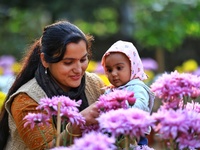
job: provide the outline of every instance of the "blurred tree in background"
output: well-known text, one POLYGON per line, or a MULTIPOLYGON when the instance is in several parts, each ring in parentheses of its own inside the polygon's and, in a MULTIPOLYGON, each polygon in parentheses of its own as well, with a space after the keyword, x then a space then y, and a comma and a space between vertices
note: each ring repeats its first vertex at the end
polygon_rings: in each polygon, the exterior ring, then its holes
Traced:
POLYGON ((155 58, 159 64, 159 71, 161 72, 167 69, 173 69, 176 64, 181 63, 182 59, 188 59, 193 56, 197 57, 199 47, 198 47, 192 43, 199 43, 200 39, 200 12, 200 0, 136 0, 109 0, 111 1, 103 0, 82 0, 84 1, 76 0, 71 1, 67 0, 61 0, 53 1, 41 0, 36 2, 35 0, 1 0, 0 5, 0 44, 0 55, 5 54, 13 54, 17 59, 21 59, 25 49, 35 38, 40 38, 43 27, 57 20, 66 19, 80 27, 84 32, 94 35, 95 39, 93 51, 94 59, 99 60, 105 51, 117 40, 129 40, 135 44, 141 56, 155 58))
POLYGON ((156 50, 156 59, 160 66, 159 71, 162 72, 165 70, 165 63, 164 52, 165 50, 173 52, 182 44, 187 37, 194 38, 200 38, 200 23, 199 21, 200 17, 200 13, 197 12, 200 10, 200 0, 142 0, 140 1, 134 2, 135 6, 134 13, 134 20, 136 24, 135 28, 134 37, 145 47, 156 50))

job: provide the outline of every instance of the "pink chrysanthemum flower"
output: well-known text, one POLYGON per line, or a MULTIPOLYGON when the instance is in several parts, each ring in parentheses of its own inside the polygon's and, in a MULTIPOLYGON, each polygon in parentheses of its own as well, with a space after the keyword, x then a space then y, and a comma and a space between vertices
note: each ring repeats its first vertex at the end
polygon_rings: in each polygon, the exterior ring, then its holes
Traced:
POLYGON ((61 109, 66 109, 66 108, 73 111, 78 112, 78 108, 81 104, 81 100, 80 99, 77 103, 75 100, 71 100, 69 97, 63 96, 55 96, 51 98, 45 97, 47 98, 42 98, 39 103, 39 106, 36 108, 39 110, 44 110, 48 112, 49 114, 53 115, 57 115, 57 110, 59 101, 61 104, 61 109))
POLYGON ((97 118, 98 122, 99 122, 100 128, 103 131, 101 132, 106 132, 110 133, 115 137, 117 137, 121 135, 128 135, 131 137, 139 138, 140 136, 144 136, 144 135, 149 129, 149 125, 150 127, 153 123, 153 122, 149 114, 149 113, 146 112, 140 109, 135 108, 131 108, 129 109, 124 109, 112 110, 108 112, 101 114, 99 118, 97 118))
POLYGON ((193 100, 190 104, 189 102, 185 105, 185 109, 188 110, 193 110, 199 113, 200 113, 200 106, 199 102, 194 102, 193 100))
POLYGON ((199 113, 193 110, 181 109, 174 110, 172 109, 167 110, 165 109, 159 109, 157 112, 152 114, 152 118, 155 120, 155 124, 153 126, 154 131, 158 134, 160 138, 165 140, 172 141, 177 144, 179 148, 187 148, 189 147, 190 149, 194 148, 198 148, 200 145, 200 131, 199 127, 200 123, 200 117, 199 113), (183 139, 188 139, 186 140, 183 139))
MULTIPOLYGON (((136 98, 134 98, 134 93, 130 91, 122 90, 114 90, 114 91, 107 94, 103 94, 99 97, 97 105, 98 110, 99 108, 100 114, 107 112, 111 110, 116 110, 121 108, 128 109, 130 105, 131 106, 135 104, 136 98)), ((96 131, 100 130, 98 125, 91 125, 89 126, 84 126, 83 128, 83 132, 85 133, 89 133, 87 132, 93 130, 96 131)))
POLYGON ((73 144, 70 148, 70 150, 117 150, 116 146, 114 145, 115 143, 115 139, 99 132, 95 132, 93 131, 89 133, 84 135, 82 138, 76 139, 74 141, 74 146, 73 144))
POLYGON ((52 148, 49 150, 73 150, 68 147, 60 146, 59 146, 59 147, 52 148))
POLYGON ((114 91, 107 94, 104 94, 100 96, 98 100, 99 100, 99 104, 98 102, 97 106, 102 112, 106 112, 110 110, 121 108, 127 109, 130 106, 134 105, 134 104, 136 100, 134 97, 134 93, 130 91, 122 90, 114 90, 114 91))
POLYGON ((48 116, 44 114, 39 113, 35 114, 37 113, 28 113, 28 115, 27 115, 22 119, 27 121, 26 122, 24 125, 24 127, 28 126, 30 124, 31 129, 32 129, 36 126, 34 125, 43 126, 41 125, 45 124, 49 125, 49 120, 50 120, 48 116))
POLYGON ((200 147, 200 144, 199 139, 195 138, 194 137, 194 136, 184 134, 184 135, 179 136, 179 138, 175 141, 180 144, 178 144, 178 148, 181 150, 187 149, 192 150, 197 150, 195 149, 200 147))
POLYGON ((158 98, 162 99, 162 100, 165 104, 169 104, 174 101, 177 101, 175 107, 174 105, 170 105, 174 108, 179 108, 179 106, 176 106, 179 104, 180 100, 185 100, 185 98, 190 98, 186 100, 193 99, 194 99, 200 96, 200 77, 197 76, 189 73, 179 73, 176 71, 175 71, 168 74, 166 73, 161 76, 151 85, 151 89, 155 94, 158 98))
POLYGON ((92 131, 94 131, 98 132, 99 130, 99 125, 97 124, 93 125, 85 126, 82 126, 82 135, 86 134, 92 131))
POLYGON ((178 98, 173 98, 175 99, 170 99, 169 101, 165 102, 163 101, 161 106, 160 107, 160 108, 167 109, 176 109, 184 107, 181 105, 183 105, 182 100, 178 98))
POLYGON ((149 147, 146 145, 141 145, 143 146, 138 146, 133 150, 154 150, 154 149, 149 147))
POLYGON ((44 121, 48 121, 53 116, 57 116, 58 114, 58 106, 59 102, 61 104, 60 109, 61 123, 66 122, 70 122, 73 124, 82 125, 85 123, 85 119, 79 112, 78 108, 81 104, 81 100, 80 100, 77 102, 73 100, 72 101, 69 97, 63 96, 55 96, 51 98, 42 98, 39 103, 39 106, 35 109, 45 111, 48 113, 44 116, 43 114, 31 114, 24 117, 27 121, 24 125, 31 124, 31 127, 33 127, 35 122, 35 124, 39 124, 38 122, 39 119, 43 121, 41 122, 44 123, 44 121))
POLYGON ((60 114, 62 121, 71 122, 72 124, 83 125, 85 123, 85 119, 79 112, 70 110, 65 108, 62 108, 61 110, 61 114, 60 114))
POLYGON ((57 116, 58 107, 58 103, 61 103, 60 110, 60 114, 62 121, 68 122, 68 121, 72 123, 73 124, 79 124, 81 125, 85 123, 85 119, 84 118, 79 112, 78 107, 81 105, 82 101, 80 100, 76 102, 75 100, 71 100, 69 97, 63 96, 55 96, 51 98, 42 98, 39 103, 39 106, 36 108, 39 110, 45 110, 49 114, 50 118, 52 115, 57 116))
POLYGON ((186 133, 189 127, 188 126, 188 121, 184 112, 185 111, 179 110, 176 111, 172 109, 169 110, 161 109, 154 113, 153 112, 152 117, 156 122, 156 126, 153 126, 154 130, 157 132, 158 132, 162 139, 168 139, 172 138, 173 139, 177 138, 179 132, 184 132, 186 133))

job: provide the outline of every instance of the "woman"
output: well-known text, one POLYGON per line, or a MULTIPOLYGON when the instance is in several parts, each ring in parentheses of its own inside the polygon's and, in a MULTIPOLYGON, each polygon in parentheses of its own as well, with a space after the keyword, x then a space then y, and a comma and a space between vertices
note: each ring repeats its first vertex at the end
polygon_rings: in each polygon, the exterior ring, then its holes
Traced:
MULTIPOLYGON (((6 102, 1 114, 0 131, 0 149, 11 150, 18 149, 16 150, 31 149, 45 149, 46 146, 42 136, 37 129, 24 128, 25 121, 23 119, 28 112, 37 112, 36 108, 40 99, 46 97, 50 97, 62 95, 68 96, 72 99, 78 100, 82 99, 82 103, 79 109, 86 121, 86 125, 99 123, 95 119, 99 116, 95 103, 98 98, 104 91, 99 90, 105 85, 96 74, 85 72, 91 57, 91 43, 93 39, 91 36, 87 36, 78 28, 74 25, 66 21, 60 21, 44 28, 43 34, 39 40, 36 40, 29 50, 24 60, 22 69, 9 91, 7 95, 6 102)), ((50 149, 53 142, 54 142, 52 133, 55 129, 51 126, 44 127, 44 133, 50 149)), ((74 132, 70 134, 76 136, 81 134, 81 129, 77 126, 68 126, 68 128, 72 128, 74 132)), ((63 136, 67 136, 64 133, 63 136)))

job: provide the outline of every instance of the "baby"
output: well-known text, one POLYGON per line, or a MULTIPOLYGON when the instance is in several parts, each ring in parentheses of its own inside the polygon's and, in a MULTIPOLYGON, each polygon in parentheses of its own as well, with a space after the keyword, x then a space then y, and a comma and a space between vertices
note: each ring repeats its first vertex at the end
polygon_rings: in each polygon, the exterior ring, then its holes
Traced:
MULTIPOLYGON (((101 63, 107 76, 109 81, 110 81, 111 85, 107 88, 105 93, 107 93, 111 92, 116 89, 121 90, 125 90, 132 91, 134 92, 134 96, 136 99, 135 104, 131 107, 135 107, 151 113, 154 102, 155 97, 153 93, 152 93, 150 89, 143 81, 144 80, 148 78, 144 71, 142 62, 136 48, 135 47, 131 42, 123 41, 119 40, 110 47, 105 53, 102 58, 101 63)), ((148 145, 148 139, 145 137, 141 137, 137 144, 140 145, 148 145)), ((146 134, 150 134, 151 129, 145 133, 146 134)))

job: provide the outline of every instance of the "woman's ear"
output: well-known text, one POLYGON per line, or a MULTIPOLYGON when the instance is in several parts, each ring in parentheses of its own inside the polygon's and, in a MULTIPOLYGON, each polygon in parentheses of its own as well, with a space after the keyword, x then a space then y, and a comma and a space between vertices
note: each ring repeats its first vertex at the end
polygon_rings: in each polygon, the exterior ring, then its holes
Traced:
POLYGON ((40 56, 41 61, 44 67, 47 68, 49 67, 49 63, 46 62, 44 57, 44 53, 41 53, 40 56))

